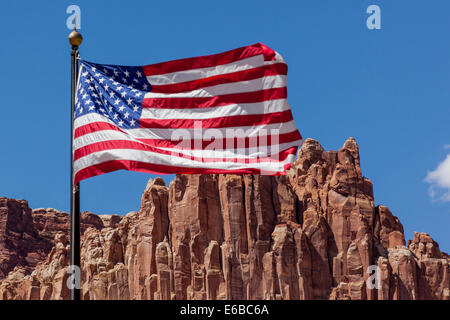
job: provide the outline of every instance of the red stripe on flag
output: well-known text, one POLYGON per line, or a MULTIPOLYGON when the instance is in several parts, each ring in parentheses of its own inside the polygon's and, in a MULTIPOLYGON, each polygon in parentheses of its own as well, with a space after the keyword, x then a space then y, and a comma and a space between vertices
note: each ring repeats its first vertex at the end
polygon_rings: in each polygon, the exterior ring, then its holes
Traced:
POLYGON ((186 129, 189 128, 221 128, 253 126, 277 123, 284 123, 293 120, 292 114, 290 110, 284 110, 286 111, 265 114, 239 115, 208 119, 161 119, 139 119, 140 128, 165 129, 169 128, 173 129, 182 128, 186 129))
POLYGON ((95 132, 100 131, 109 130, 113 130, 125 133, 127 132, 125 132, 116 126, 106 122, 93 122, 79 127, 75 129, 74 134, 74 139, 75 139, 84 135, 95 132))
MULTIPOLYGON (((217 174, 221 173, 226 174, 260 174, 261 169, 251 168, 231 171, 222 169, 214 169, 194 168, 167 166, 128 160, 114 160, 88 167, 77 172, 75 176, 75 185, 82 180, 92 177, 119 170, 125 170, 142 172, 161 175, 162 174, 174 174, 178 173, 183 174, 217 174)), ((284 175, 284 172, 276 172, 272 175, 284 175)))
POLYGON ((210 67, 227 64, 233 62, 258 55, 263 54, 265 61, 270 61, 275 59, 275 51, 261 43, 258 43, 253 45, 240 48, 217 54, 189 58, 160 63, 144 66, 142 67, 146 76, 158 75, 163 74, 186 70, 210 67))
MULTIPOLYGON (((249 148, 251 138, 247 137, 241 137, 235 138, 214 139, 210 140, 202 139, 194 140, 196 139, 174 140, 152 139, 136 139, 148 145, 163 148, 174 148, 190 150, 204 150, 208 148, 208 146, 214 143, 214 146, 222 145, 224 150, 230 148, 249 148)), ((280 144, 301 140, 302 138, 301 134, 297 131, 294 131, 279 135, 277 143, 280 144)), ((272 143, 270 134, 267 136, 258 136, 258 146, 270 146, 272 143)), ((215 150, 219 150, 221 149, 216 147, 215 150)))
POLYGON ((217 85, 243 81, 247 81, 265 77, 266 76, 283 75, 287 75, 287 65, 284 63, 273 64, 245 70, 225 74, 221 74, 214 76, 180 83, 163 85, 152 85, 152 92, 157 93, 174 93, 190 91, 198 89, 217 85))
POLYGON ((236 93, 210 97, 189 97, 167 98, 143 98, 143 108, 166 108, 185 109, 204 108, 215 107, 233 104, 246 103, 254 103, 278 99, 283 99, 287 97, 287 91, 286 87, 269 89, 251 92, 236 93))

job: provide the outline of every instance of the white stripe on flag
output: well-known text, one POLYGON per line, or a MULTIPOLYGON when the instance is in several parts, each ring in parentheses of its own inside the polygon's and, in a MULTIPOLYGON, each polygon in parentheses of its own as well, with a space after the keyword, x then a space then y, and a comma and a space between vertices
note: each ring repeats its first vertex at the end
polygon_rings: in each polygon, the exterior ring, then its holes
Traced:
POLYGON ((267 89, 281 88, 286 86, 286 75, 276 75, 274 76, 268 76, 247 81, 234 82, 212 86, 190 91, 174 93, 161 93, 149 92, 145 94, 144 98, 175 98, 184 97, 188 98, 211 97, 223 95, 257 91, 267 89))
POLYGON ((254 115, 278 112, 289 110, 289 105, 287 99, 275 99, 256 103, 238 104, 232 104, 223 106, 206 108, 198 108, 195 113, 190 109, 155 108, 144 108, 142 112, 141 119, 207 119, 230 116, 241 115, 254 115))
POLYGON ((153 85, 162 85, 179 83, 196 80, 224 74, 252 69, 254 68, 277 63, 284 62, 281 56, 275 61, 264 61, 264 56, 262 54, 252 57, 240 60, 227 64, 204 68, 200 68, 181 71, 158 75, 147 76, 147 80, 153 85))

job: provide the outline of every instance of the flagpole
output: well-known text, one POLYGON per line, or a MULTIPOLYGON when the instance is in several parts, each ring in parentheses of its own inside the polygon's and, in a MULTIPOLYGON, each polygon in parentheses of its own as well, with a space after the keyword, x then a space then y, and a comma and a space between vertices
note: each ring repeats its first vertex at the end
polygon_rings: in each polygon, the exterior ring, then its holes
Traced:
MULTIPOLYGON (((75 186, 74 184, 73 153, 73 139, 74 121, 75 99, 78 77, 78 48, 83 39, 80 33, 76 30, 76 26, 69 36, 69 41, 72 47, 71 54, 71 107, 70 111, 71 115, 71 128, 70 149, 71 155, 70 196, 71 230, 70 238, 71 252, 70 262, 71 266, 75 266, 81 269, 80 246, 80 187, 78 182, 75 186)), ((80 300, 81 296, 80 292, 80 288, 72 287, 70 290, 70 300, 80 300)), ((80 278, 74 283, 81 283, 81 273, 74 273, 72 274, 80 278)), ((75 268, 71 270, 74 272, 75 268)))

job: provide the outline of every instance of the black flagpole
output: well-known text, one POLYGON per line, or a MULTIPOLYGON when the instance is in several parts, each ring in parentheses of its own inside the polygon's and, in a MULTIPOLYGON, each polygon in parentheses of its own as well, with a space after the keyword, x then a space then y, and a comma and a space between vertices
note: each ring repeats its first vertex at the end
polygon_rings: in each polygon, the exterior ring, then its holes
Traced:
POLYGON ((75 269, 72 269, 72 276, 79 277, 79 279, 75 280, 70 289, 70 300, 80 300, 81 295, 80 293, 80 289, 73 286, 76 283, 81 284, 81 276, 80 272, 76 272, 76 266, 81 270, 80 247, 80 187, 78 182, 75 186, 74 183, 73 154, 73 140, 74 120, 75 100, 78 78, 78 48, 82 41, 82 37, 75 27, 73 32, 69 36, 69 41, 72 47, 71 56, 71 110, 70 108, 71 116, 71 136, 70 140, 71 162, 70 189, 71 236, 70 244, 71 246, 71 257, 70 262, 71 266, 75 266, 75 269))

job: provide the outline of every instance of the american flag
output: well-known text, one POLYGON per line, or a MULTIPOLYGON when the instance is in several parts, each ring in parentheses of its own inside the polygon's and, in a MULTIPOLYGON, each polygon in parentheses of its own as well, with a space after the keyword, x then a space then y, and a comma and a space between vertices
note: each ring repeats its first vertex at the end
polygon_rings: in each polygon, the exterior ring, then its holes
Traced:
POLYGON ((260 43, 217 54, 190 58, 136 67, 98 64, 81 60, 75 105, 74 136, 73 140, 75 183, 87 178, 121 169, 159 174, 188 173, 284 174, 294 160, 297 148, 302 142, 302 138, 295 125, 287 99, 286 77, 287 65, 279 54, 265 45, 260 43))

